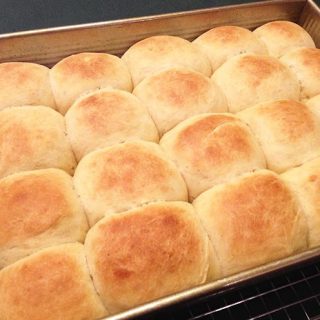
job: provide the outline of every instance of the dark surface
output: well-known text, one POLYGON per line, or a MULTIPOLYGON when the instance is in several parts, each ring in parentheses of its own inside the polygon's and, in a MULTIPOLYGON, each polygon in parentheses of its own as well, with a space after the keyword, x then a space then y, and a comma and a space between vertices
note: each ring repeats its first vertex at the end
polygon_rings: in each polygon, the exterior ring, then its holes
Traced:
POLYGON ((174 12, 213 7, 255 1, 241 0, 163 0, 80 0, 0 0, 0 33, 5 33, 17 31, 68 25, 103 21, 156 14, 174 12))
MULTIPOLYGON (((5 33, 18 31, 69 25, 105 21, 165 13, 184 11, 228 5, 254 2, 260 0, 159 0, 0 0, 0 34, 5 33)), ((314 0, 319 6, 320 0, 314 0)))
MULTIPOLYGON (((69 25, 112 20, 126 18, 190 10, 237 4, 254 2, 260 0, 159 0, 0 0, 0 34, 5 33, 18 31, 69 25)), ((320 0, 313 0, 319 5, 320 5, 320 0)))

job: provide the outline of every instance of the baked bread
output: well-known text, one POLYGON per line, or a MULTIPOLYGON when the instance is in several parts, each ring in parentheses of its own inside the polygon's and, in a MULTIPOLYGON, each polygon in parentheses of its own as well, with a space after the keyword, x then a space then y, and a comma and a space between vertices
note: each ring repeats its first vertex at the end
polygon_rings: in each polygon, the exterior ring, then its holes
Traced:
POLYGON ((208 112, 228 112, 228 107, 224 95, 215 83, 208 78, 197 72, 183 68, 172 68, 156 74, 145 79, 135 88, 133 92, 140 100, 144 102, 156 124, 161 136, 180 122, 195 115, 208 112))
POLYGON ((133 45, 121 58, 105 53, 80 53, 64 58, 51 69, 37 64, 17 62, 0 64, 0 320, 95 320, 189 288, 271 262, 320 244, 320 114, 317 96, 320 96, 319 52, 309 35, 293 23, 278 21, 259 28, 254 32, 235 26, 218 27, 208 31, 192 42, 173 36, 152 36, 133 45), (270 32, 278 27, 283 31, 270 32))
POLYGON ((66 136, 64 119, 62 115, 48 107, 40 106, 29 106, 27 107, 14 107, 5 109, 0 111, 0 178, 16 172, 29 170, 49 168, 58 168, 72 174, 76 165, 75 159, 69 142, 66 136))
POLYGON ((44 169, 14 174, 0 180, 0 269, 14 262, 43 248, 64 243, 77 242, 75 241, 83 242, 88 229, 88 225, 86 217, 79 200, 74 190, 71 177, 62 170, 54 169, 44 169))
POLYGON ((80 196, 89 220, 91 226, 106 215, 131 209, 148 202, 156 200, 187 200, 187 191, 185 183, 174 164, 169 160, 158 145, 150 142, 136 141, 132 141, 101 149, 93 152, 84 157, 80 162, 76 170, 74 177, 75 188, 80 196))
POLYGON ((75 100, 82 94, 95 89, 107 87, 129 91, 132 91, 132 86, 131 77, 127 67, 120 58, 109 54, 101 53, 86 53, 88 52, 72 55, 67 57, 58 62, 50 71, 50 76, 52 88, 58 110, 64 115, 75 100))
POLYGON ((320 49, 312 48, 299 48, 288 53, 281 57, 281 62, 287 65, 292 71, 295 75, 299 81, 301 88, 301 99, 308 99, 319 94, 320 94, 320 49))
POLYGON ((286 257, 303 250, 307 248, 307 227, 305 218, 289 190, 276 174, 266 170, 261 170, 254 173, 250 173, 231 182, 215 186, 202 194, 193 202, 195 209, 208 233, 215 251, 217 261, 219 261, 222 274, 226 276, 286 257))
POLYGON ((208 237, 201 225, 191 205, 185 202, 157 202, 119 214, 106 217, 95 225, 89 232, 85 244, 85 248, 89 267, 95 286, 107 309, 112 313, 119 312, 140 304, 204 283, 206 279, 209 262, 208 237))
POLYGON ((264 43, 259 40, 250 30, 236 26, 218 26, 204 33, 194 40, 193 42, 203 53, 207 55, 210 61, 213 72, 229 59, 234 56, 247 53, 261 55, 267 55, 268 53, 267 49, 264 43))
POLYGON ((320 93, 312 98, 306 101, 306 104, 313 113, 320 119, 320 93))
POLYGON ((142 40, 136 43, 129 48, 122 57, 122 58, 127 64, 131 74, 134 87, 145 78, 151 75, 168 68, 177 67, 185 67, 201 73, 206 76, 210 76, 212 72, 209 60, 198 48, 188 41, 179 37, 164 35, 157 36, 153 36, 142 40))
POLYGON ((83 245, 77 244, 66 244, 45 249, 15 263, 0 271, 0 320, 24 320, 28 319, 37 320, 56 320, 58 319, 69 320, 81 319, 86 320, 93 320, 105 316, 107 313, 95 290, 88 271, 84 252, 83 245))
POLYGON ((309 233, 308 242, 310 247, 315 247, 320 245, 320 158, 318 158, 299 166, 301 167, 294 168, 282 174, 281 176, 287 183, 299 201, 302 208, 305 214, 309 229, 309 233))
POLYGON ((302 27, 295 23, 288 21, 272 21, 261 26, 254 30, 253 32, 266 46, 270 55, 278 58, 287 53, 291 50, 302 47, 315 48, 315 44, 313 40, 309 34, 302 27))
POLYGON ((44 105, 49 106, 55 109, 55 103, 51 89, 49 77, 49 69, 44 66, 32 63, 14 62, 0 63, 0 110, 7 107, 26 105, 44 105))
POLYGON ((249 125, 256 136, 265 154, 268 168, 279 173, 291 168, 302 164, 307 161, 320 156, 320 120, 304 105, 298 102, 291 100, 278 100, 272 102, 261 104, 243 111, 237 115, 249 125))
POLYGON ((80 98, 74 103, 65 116, 68 135, 74 152, 78 160, 91 151, 128 140, 135 139, 140 139, 157 142, 159 141, 159 135, 156 127, 146 108, 136 97, 129 93, 124 91, 112 89, 101 89, 80 98))
POLYGON ((165 150, 166 154, 176 163, 186 182, 189 193, 189 199, 193 199, 202 192, 217 184, 226 182, 246 172, 252 171, 266 167, 265 158, 258 143, 247 125, 235 116, 231 114, 202 114, 186 120, 164 135, 160 142, 161 147, 165 150))
POLYGON ((276 58, 264 56, 246 54, 231 58, 219 68, 215 72, 212 77, 225 94, 228 102, 230 112, 237 112, 259 103, 280 99, 288 99, 299 100, 300 94, 300 88, 298 80, 292 72, 276 58))

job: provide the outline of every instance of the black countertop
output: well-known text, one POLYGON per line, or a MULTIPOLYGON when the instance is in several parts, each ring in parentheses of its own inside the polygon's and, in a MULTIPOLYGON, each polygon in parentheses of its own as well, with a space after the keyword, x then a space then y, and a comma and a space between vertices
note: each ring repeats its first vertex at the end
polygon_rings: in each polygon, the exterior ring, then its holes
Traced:
POLYGON ((253 2, 252 0, 161 0, 81 0, 0 0, 0 34, 5 33, 18 31, 69 25, 112 20, 126 18, 190 10, 214 7, 225 5, 253 2))

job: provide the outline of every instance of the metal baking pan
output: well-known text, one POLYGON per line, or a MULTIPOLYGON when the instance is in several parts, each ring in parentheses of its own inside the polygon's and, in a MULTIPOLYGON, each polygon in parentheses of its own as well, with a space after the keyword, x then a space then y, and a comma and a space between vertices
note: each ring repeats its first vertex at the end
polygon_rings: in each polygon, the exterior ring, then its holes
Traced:
POLYGON ((121 55, 134 43, 144 38, 157 34, 163 34, 176 35, 189 40, 193 40, 202 33, 216 26, 232 24, 252 29, 272 20, 287 20, 297 22, 310 33, 318 48, 320 44, 320 12, 315 3, 310 0, 274 0, 240 5, 236 5, 154 16, 72 26, 13 33, 0 35, 0 62, 17 61, 34 62, 51 66, 63 58, 71 54, 88 51, 101 52, 106 52, 117 55, 121 55))
MULTIPOLYGON (((33 62, 51 66, 63 58, 71 54, 88 51, 97 52, 106 52, 117 55, 121 55, 134 43, 144 38, 158 34, 166 34, 179 36, 189 40, 193 40, 202 33, 216 26, 225 25, 236 25, 252 29, 272 20, 288 20, 298 23, 308 31, 313 38, 317 47, 320 47, 320 10, 312 0, 274 0, 247 4, 221 7, 169 14, 97 23, 6 34, 0 35, 0 62, 17 61, 33 62)), ((243 282, 275 272, 282 268, 290 266, 312 258, 320 256, 320 247, 297 255, 256 268, 251 270, 166 297, 113 316, 104 318, 110 320, 120 320, 128 319, 189 299, 224 288, 233 287, 243 282)))

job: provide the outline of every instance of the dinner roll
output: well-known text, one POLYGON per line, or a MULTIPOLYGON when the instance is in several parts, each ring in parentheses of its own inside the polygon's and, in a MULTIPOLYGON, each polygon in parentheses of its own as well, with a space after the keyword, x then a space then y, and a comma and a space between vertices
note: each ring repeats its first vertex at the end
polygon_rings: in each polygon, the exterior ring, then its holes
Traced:
POLYGON ((0 111, 0 178, 15 172, 53 167, 62 169, 71 174, 72 174, 76 165, 75 159, 66 135, 64 119, 62 115, 48 107, 40 106, 29 106, 28 108, 24 107, 14 107, 5 109, 0 111))
POLYGON ((164 135, 160 142, 167 155, 176 163, 182 174, 187 184, 189 192, 189 197, 191 200, 204 191, 216 184, 225 182, 243 173, 257 169, 266 167, 264 156, 255 138, 246 124, 242 123, 238 118, 230 114, 203 114, 191 118, 181 123, 164 135))
POLYGON ((250 173, 233 181, 213 187, 199 196, 193 204, 203 223, 208 233, 220 263, 222 274, 226 276, 288 256, 307 248, 307 227, 305 218, 288 189, 276 174, 266 170, 261 170, 254 173, 250 173))
POLYGON ((197 38, 193 42, 203 53, 207 55, 210 60, 213 72, 214 71, 230 58, 237 55, 247 53, 262 55, 266 55, 268 54, 266 46, 249 30, 238 26, 219 26, 221 27, 216 27, 204 33, 197 38))
POLYGON ((85 247, 89 268, 91 272, 95 286, 107 309, 113 314, 135 306, 200 284, 205 282, 209 263, 209 248, 208 237, 201 225, 191 205, 185 202, 158 202, 116 215, 106 217, 90 230, 86 239, 85 247))
POLYGON ((0 320, 24 320, 28 319, 37 320, 73 320, 77 319, 92 320, 102 317, 107 313, 95 290, 88 271, 84 254, 83 245, 77 244, 67 244, 49 248, 41 251, 17 262, 0 271, 0 320))
POLYGON ((320 94, 317 95, 307 101, 306 104, 313 113, 320 119, 320 94))
POLYGON ((26 105, 46 105, 55 108, 55 102, 52 93, 49 78, 49 69, 44 66, 32 63, 14 62, 0 63, 0 110, 7 107, 26 105))
POLYGON ((106 215, 127 210, 148 202, 155 200, 187 200, 187 191, 185 183, 174 164, 169 160, 158 145, 150 142, 136 141, 132 141, 101 149, 93 152, 85 156, 80 162, 75 172, 74 181, 76 189, 81 198, 91 226, 106 215))
POLYGON ((179 37, 164 35, 160 35, 147 38, 136 43, 128 49, 122 57, 122 58, 127 64, 129 68, 134 86, 135 86, 145 78, 164 69, 175 67, 186 67, 210 77, 212 72, 209 60, 198 48, 188 41, 179 37))
POLYGON ((300 83, 301 89, 301 99, 307 99, 319 94, 320 94, 320 49, 312 48, 300 48, 289 52, 281 58, 281 62, 287 65, 297 77, 300 83))
POLYGON ((257 138, 265 154, 268 168, 280 173, 288 169, 302 164, 307 161, 320 156, 320 122, 310 110, 304 105, 298 102, 291 100, 278 100, 272 102, 261 104, 243 111, 238 114, 241 119, 249 124, 257 138))
POLYGON ((286 172, 281 175, 293 192, 299 201, 304 213, 305 213, 309 229, 309 247, 320 246, 320 158, 318 158, 299 166, 301 167, 294 168, 286 172))
POLYGON ((78 99, 69 110, 65 116, 68 135, 74 152, 79 161, 87 153, 95 149, 108 146, 131 139, 140 139, 158 142, 159 138, 157 129, 146 108, 136 97, 129 93, 124 91, 111 89, 104 89, 96 91, 78 99))
POLYGON ((260 40, 264 42, 267 48, 270 55, 278 58, 285 54, 291 50, 296 48, 303 47, 315 48, 315 44, 313 40, 309 34, 302 27, 295 23, 288 21, 274 21, 265 24, 259 27, 253 32, 260 40))
POLYGON ((171 129, 180 122, 188 118, 197 114, 209 112, 227 112, 228 110, 226 99, 221 91, 215 83, 208 78, 197 72, 189 70, 185 68, 173 68, 161 72, 145 79, 135 88, 133 92, 148 108, 150 113, 156 124, 161 135, 171 129))
POLYGON ((12 263, 42 248, 58 244, 78 241, 83 242, 88 228, 87 221, 79 200, 74 190, 71 177, 62 170, 54 169, 44 169, 14 174, 0 180, 0 268, 12 263))
POLYGON ((252 106, 258 103, 279 99, 290 99, 299 100, 300 91, 299 82, 291 71, 284 65, 275 58, 266 56, 261 56, 246 54, 231 58, 219 68, 215 72, 212 77, 225 94, 228 102, 230 112, 236 112, 252 106))
POLYGON ((129 91, 132 91, 132 86, 131 77, 127 67, 120 58, 106 53, 89 53, 85 52, 69 56, 63 59, 54 66, 50 72, 51 83, 53 92, 57 105, 58 110, 64 115, 75 100, 82 94, 94 89, 107 87, 129 91))

